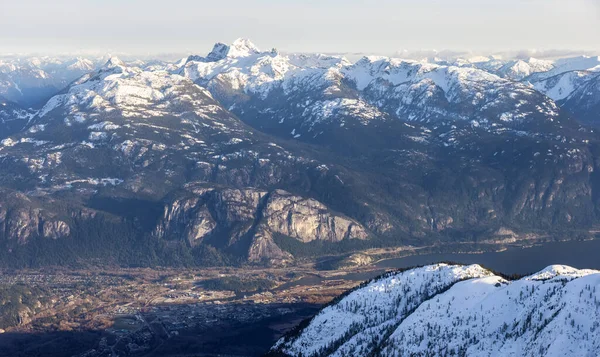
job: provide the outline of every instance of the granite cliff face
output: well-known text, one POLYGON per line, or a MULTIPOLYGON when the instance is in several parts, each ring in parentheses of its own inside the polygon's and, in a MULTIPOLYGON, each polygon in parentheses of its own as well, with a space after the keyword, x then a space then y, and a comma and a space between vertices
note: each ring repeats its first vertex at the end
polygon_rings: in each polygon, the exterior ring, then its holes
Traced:
POLYGON ((274 234, 284 235, 304 243, 315 241, 335 242, 352 239, 368 239, 369 235, 364 227, 355 220, 333 212, 323 204, 315 200, 294 195, 283 190, 265 191, 250 188, 240 189, 197 188, 189 190, 187 197, 177 199, 165 205, 164 212, 154 232, 157 237, 164 239, 185 239, 192 247, 205 241, 233 250, 244 251, 249 261, 253 262, 283 260, 293 257, 279 248, 272 239, 274 234))
POLYGON ((51 211, 38 206, 24 195, 17 193, 4 193, 5 200, 0 204, 0 235, 6 239, 16 241, 20 244, 25 244, 32 238, 37 237, 54 239, 67 238, 70 234, 70 226, 56 214, 51 211))

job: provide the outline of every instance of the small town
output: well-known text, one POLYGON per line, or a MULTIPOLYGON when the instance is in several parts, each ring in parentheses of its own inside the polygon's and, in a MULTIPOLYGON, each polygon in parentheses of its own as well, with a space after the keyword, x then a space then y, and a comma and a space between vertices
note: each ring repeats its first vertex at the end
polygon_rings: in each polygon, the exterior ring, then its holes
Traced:
POLYGON ((11 298, 21 301, 13 319, 5 319, 0 327, 4 337, 0 343, 0 355, 9 355, 11 339, 47 335, 49 340, 41 339, 51 348, 55 336, 78 336, 84 333, 91 349, 77 354, 85 357, 106 356, 126 356, 161 351, 162 346, 169 346, 169 351, 164 351, 159 355, 168 355, 182 346, 181 354, 187 351, 192 340, 196 350, 209 351, 223 351, 222 338, 227 335, 239 342, 229 352, 235 355, 237 349, 261 351, 336 296, 357 285, 364 279, 380 274, 381 270, 372 268, 353 271, 317 271, 307 267, 291 274, 283 268, 253 269, 237 269, 233 268, 192 270, 122 269, 91 272, 87 270, 69 272, 60 269, 47 271, 24 270, 17 273, 7 271, 0 275, 0 285, 8 292, 4 298, 4 306, 11 298), (261 339, 252 339, 253 331, 262 335, 261 339))

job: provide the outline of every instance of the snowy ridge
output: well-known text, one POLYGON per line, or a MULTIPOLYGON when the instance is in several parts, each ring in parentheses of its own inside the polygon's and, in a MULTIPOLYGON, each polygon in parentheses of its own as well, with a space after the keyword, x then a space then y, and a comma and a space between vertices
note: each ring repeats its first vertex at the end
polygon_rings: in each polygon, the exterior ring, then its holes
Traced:
POLYGON ((530 58, 526 60, 521 60, 521 59, 508 62, 498 70, 499 75, 505 78, 516 80, 522 80, 527 77, 535 73, 547 72, 555 68, 553 62, 544 60, 541 60, 533 58, 530 58))
POLYGON ((274 89, 283 87, 288 94, 300 85, 309 85, 314 88, 324 84, 334 77, 339 67, 350 63, 342 57, 337 57, 321 55, 282 55, 275 51, 262 52, 248 40, 238 39, 231 46, 217 44, 207 58, 191 57, 184 66, 175 71, 196 82, 210 86, 210 82, 214 80, 227 82, 233 89, 255 94, 265 98, 274 89))
POLYGON ((488 57, 481 57, 472 58, 459 58, 449 61, 439 59, 435 59, 427 62, 441 64, 448 64, 460 67, 468 67, 480 69, 497 75, 501 77, 517 81, 534 79, 536 81, 545 79, 563 73, 573 71, 600 71, 600 57, 581 56, 575 57, 562 58, 554 60, 547 60, 530 57, 526 59, 503 59, 492 56, 488 57))
POLYGON ((534 88, 554 100, 563 108, 576 116, 578 120, 594 125, 598 125, 598 112, 600 108, 600 71, 569 71, 544 79, 538 81, 533 83, 534 88))
POLYGON ((333 305, 323 309, 298 335, 280 339, 272 350, 284 355, 323 356, 377 355, 382 356, 428 355, 509 356, 590 356, 600 354, 600 272, 592 270, 579 270, 565 266, 551 266, 534 275, 515 281, 508 281, 478 266, 453 266, 439 264, 388 275, 352 292, 333 305))
POLYGON ((244 120, 247 113, 252 119, 259 113, 262 121, 280 132, 293 132, 292 137, 304 139, 315 138, 334 127, 347 128, 352 124, 377 125, 388 118, 424 122, 468 122, 490 132, 509 126, 517 126, 528 121, 554 121, 558 116, 558 108, 552 100, 543 96, 529 84, 516 81, 512 77, 525 77, 532 73, 553 68, 553 63, 534 59, 509 62, 488 58, 466 64, 421 62, 378 56, 367 56, 353 63, 342 57, 314 54, 281 54, 275 50, 261 51, 248 40, 237 40, 232 45, 216 44, 208 57, 191 56, 172 72, 186 77, 209 90, 215 98, 244 120), (484 69, 486 60, 494 63, 494 69, 484 69), (505 74, 514 70, 514 76, 505 74))
POLYGON ((600 56, 580 56, 578 57, 568 58, 556 60, 554 64, 556 68, 548 74, 552 75, 556 73, 562 73, 570 71, 600 71, 600 56))
POLYGON ((117 110, 125 117, 136 117, 147 118, 153 116, 169 115, 173 113, 173 107, 185 104, 192 108, 201 104, 208 99, 212 100, 210 93, 204 89, 195 85, 186 78, 163 71, 158 70, 154 71, 143 70, 137 67, 130 67, 116 57, 111 57, 104 66, 97 71, 87 74, 76 81, 68 88, 65 94, 60 94, 52 97, 40 111, 39 116, 43 117, 58 108, 65 110, 70 117, 65 118, 65 122, 76 121, 84 121, 91 111, 97 113, 108 113, 117 110), (186 91, 186 87, 194 87, 195 91, 186 91), (190 94, 195 92, 199 94, 193 98, 190 94))
POLYGON ((556 101, 567 99, 578 88, 586 83, 590 78, 590 73, 579 71, 572 71, 559 74, 533 83, 534 88, 556 101))
POLYGON ((377 80, 384 80, 395 86, 409 82, 414 83, 418 83, 425 80, 430 80, 444 92, 449 100, 453 101, 459 99, 451 93, 453 89, 460 90, 467 90, 469 85, 476 82, 501 83, 505 81, 492 74, 479 70, 471 68, 463 68, 425 63, 414 62, 384 57, 365 57, 354 64, 344 69, 346 76, 355 82, 359 90, 363 90, 377 80))
POLYGON ((443 120, 470 121, 481 127, 504 126, 512 122, 518 123, 536 117, 544 120, 551 121, 558 116, 558 107, 551 100, 540 98, 539 94, 528 85, 503 78, 485 71, 468 67, 442 66, 434 64, 413 62, 384 58, 366 57, 345 70, 346 77, 353 81, 367 99, 385 112, 394 114, 400 118, 413 121, 439 121, 443 120))
POLYGON ((45 100, 68 85, 71 82, 86 73, 93 71, 99 65, 94 61, 80 57, 66 59, 43 56, 45 57, 15 58, 0 58, 0 96, 26 107, 35 104, 40 104, 39 101, 45 100))
MULTIPOLYGON (((284 351, 290 355, 297 355, 301 353, 306 356, 319 355, 319 351, 328 350, 335 351, 338 344, 341 351, 349 352, 359 345, 367 342, 359 334, 351 333, 359 327, 376 336, 382 336, 391 328, 408 316, 412 310, 431 297, 442 291, 458 281, 465 279, 490 275, 487 271, 476 265, 465 267, 451 266, 440 264, 416 269, 382 278, 371 283, 366 286, 351 293, 339 302, 322 310, 311 322, 309 326, 293 341, 280 340, 275 347, 284 351), (347 339, 347 343, 340 343, 347 339)), ((370 351, 357 348, 354 352, 363 354, 370 351)))
POLYGON ((566 277, 571 279, 572 278, 578 278, 592 274, 598 273, 598 271, 585 269, 576 269, 568 266, 562 265, 553 265, 544 269, 537 273, 527 277, 524 279, 531 280, 548 280, 557 278, 561 279, 566 277))

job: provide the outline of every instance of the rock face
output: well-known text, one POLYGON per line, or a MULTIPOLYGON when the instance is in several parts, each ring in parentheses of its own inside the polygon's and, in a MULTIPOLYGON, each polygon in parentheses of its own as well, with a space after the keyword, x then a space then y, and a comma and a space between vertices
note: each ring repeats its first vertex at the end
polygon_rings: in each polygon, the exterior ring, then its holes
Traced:
POLYGON ((164 213, 155 231, 156 236, 166 239, 186 239, 189 244, 193 246, 199 244, 213 233, 226 232, 230 234, 228 245, 233 244, 249 231, 255 219, 258 207, 266 192, 252 189, 241 190, 235 189, 227 189, 219 190, 210 188, 208 189, 194 190, 193 194, 198 196, 176 199, 165 206, 164 213))
POLYGON ((38 237, 54 239, 64 238, 70 236, 70 226, 64 221, 56 217, 56 215, 49 211, 38 207, 25 196, 21 194, 10 194, 7 201, 0 203, 0 236, 10 240, 15 240, 20 244, 26 244, 31 238, 38 237))
POLYGON ((65 222, 61 221, 51 221, 53 222, 44 221, 42 227, 42 233, 43 237, 47 237, 51 238, 56 239, 69 236, 70 232, 70 228, 65 222))
POLYGON ((305 243, 315 240, 338 242, 344 239, 366 239, 368 235, 362 226, 355 221, 341 216, 333 215, 326 206, 315 200, 295 196, 282 190, 277 190, 270 195, 263 213, 266 225, 274 232, 295 238, 305 243))
POLYGON ((271 356, 430 356, 454 355, 461 356, 594 356, 600 354, 600 339, 599 328, 600 271, 580 270, 565 266, 551 266, 538 273, 516 281, 509 281, 477 265, 461 266, 438 264, 385 275, 345 295, 321 311, 302 329, 280 339, 271 351, 271 356))
POLYGON ((259 263, 261 262, 273 265, 284 265, 293 259, 293 256, 289 253, 281 249, 274 241, 271 233, 266 229, 261 229, 255 233, 248 251, 248 262, 259 263))
POLYGON ((337 242, 348 239, 368 239, 368 233, 362 225, 354 220, 333 212, 327 207, 316 200, 296 196, 283 190, 276 190, 269 192, 250 188, 246 189, 228 189, 202 188, 189 191, 192 196, 173 200, 165 206, 163 215, 154 232, 156 236, 168 240, 184 238, 192 247, 208 240, 213 244, 240 248, 249 244, 249 248, 244 248, 250 261, 255 262, 267 259, 286 259, 291 256, 283 251, 273 242, 273 234, 280 234, 297 240, 304 243, 315 241, 337 242))

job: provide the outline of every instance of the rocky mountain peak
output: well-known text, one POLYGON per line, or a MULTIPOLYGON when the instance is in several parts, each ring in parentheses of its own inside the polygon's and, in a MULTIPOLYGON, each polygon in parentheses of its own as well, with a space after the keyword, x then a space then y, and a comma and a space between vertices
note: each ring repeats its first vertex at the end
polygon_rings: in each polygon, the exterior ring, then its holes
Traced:
POLYGON ((251 55, 260 53, 260 49, 249 40, 244 38, 239 38, 233 42, 231 46, 229 46, 228 57, 246 57, 251 55))
POLYGON ((220 42, 215 43, 210 53, 206 57, 194 56, 189 56, 186 63, 191 61, 202 62, 217 62, 228 58, 246 57, 255 54, 262 53, 249 39, 239 38, 230 45, 220 42))
MULTIPOLYGON (((76 59, 72 61, 68 64, 67 69, 71 70, 88 71, 88 72, 93 70, 94 68, 94 64, 91 60, 80 57, 77 57, 76 59)), ((110 61, 112 58, 108 60, 110 61)))
POLYGON ((122 60, 115 56, 111 56, 105 64, 104 64, 103 68, 109 69, 117 67, 126 67, 126 65, 122 60))
POLYGON ((212 51, 207 55, 206 59, 209 61, 218 61, 223 59, 226 58, 228 53, 229 53, 230 47, 227 45, 223 43, 216 43, 213 47, 212 51))

